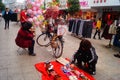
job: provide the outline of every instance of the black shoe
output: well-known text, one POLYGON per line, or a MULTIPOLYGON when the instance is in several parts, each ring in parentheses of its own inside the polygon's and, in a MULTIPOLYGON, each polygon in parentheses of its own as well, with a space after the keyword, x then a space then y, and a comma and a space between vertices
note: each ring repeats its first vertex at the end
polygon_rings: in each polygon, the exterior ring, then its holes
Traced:
POLYGON ((96 75, 96 72, 94 71, 89 73, 92 75, 96 75))
POLYGON ((36 54, 34 53, 32 54, 28 54, 31 56, 36 56, 36 54))
POLYGON ((98 39, 101 40, 101 38, 98 39))
POLYGON ((120 54, 114 54, 114 56, 120 58, 120 54))
POLYGON ((96 72, 92 72, 92 75, 96 75, 96 72))
POLYGON ((107 48, 111 48, 111 45, 106 45, 108 46, 104 46, 107 48))

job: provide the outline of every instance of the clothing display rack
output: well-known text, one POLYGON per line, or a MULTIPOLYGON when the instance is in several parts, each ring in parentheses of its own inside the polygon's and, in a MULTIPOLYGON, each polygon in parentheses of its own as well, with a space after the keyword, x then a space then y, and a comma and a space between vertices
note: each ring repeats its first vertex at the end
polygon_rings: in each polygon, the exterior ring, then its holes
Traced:
POLYGON ((77 36, 87 38, 91 38, 92 31, 93 27, 93 22, 90 20, 74 19, 70 19, 69 22, 68 28, 69 26, 68 31, 77 36))

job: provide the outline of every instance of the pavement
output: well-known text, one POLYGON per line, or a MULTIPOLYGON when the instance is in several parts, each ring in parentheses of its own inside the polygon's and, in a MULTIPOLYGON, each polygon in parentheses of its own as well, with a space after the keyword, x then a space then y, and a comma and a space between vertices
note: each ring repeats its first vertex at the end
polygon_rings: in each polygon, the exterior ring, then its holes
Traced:
MULTIPOLYGON (((52 56, 52 52, 49 50, 50 48, 41 47, 36 44, 35 45, 35 54, 36 52, 37 56, 29 56, 26 51, 20 50, 20 52, 25 54, 19 55, 19 53, 17 51, 19 47, 15 44, 15 39, 17 35, 17 33, 20 27, 20 24, 16 24, 16 22, 10 22, 10 27, 8 31, 8 29, 4 30, 4 21, 3 19, 0 23, 0 80, 41 80, 41 74, 35 69, 34 65, 37 63, 46 61, 50 60, 54 60, 56 59, 52 56)), ((108 48, 104 47, 109 43, 109 40, 106 40, 102 38, 102 40, 96 39, 91 39, 93 38, 89 39, 93 45, 96 49, 97 54, 99 58, 98 61, 97 66, 96 64, 97 70, 96 75, 94 76, 96 80, 120 80, 120 58, 117 58, 112 55, 119 52, 119 48, 113 46, 112 48, 108 48)), ((78 48, 81 40, 75 37, 71 36, 71 33, 67 32, 67 33, 64 37, 65 41, 64 45, 64 49, 62 57, 67 58, 72 58, 72 56, 78 48)), ((40 33, 40 30, 38 26, 36 29, 36 35, 37 37, 40 33)), ((94 29, 93 32, 92 34, 94 34, 94 29)))

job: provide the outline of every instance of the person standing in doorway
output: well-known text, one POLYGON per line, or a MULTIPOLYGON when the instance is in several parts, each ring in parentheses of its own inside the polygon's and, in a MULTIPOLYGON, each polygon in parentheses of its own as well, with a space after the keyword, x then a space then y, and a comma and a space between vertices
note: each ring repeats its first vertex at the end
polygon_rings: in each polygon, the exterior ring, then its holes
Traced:
POLYGON ((95 37, 98 32, 98 36, 100 40, 101 39, 100 34, 101 30, 101 26, 102 22, 101 23, 101 18, 99 18, 96 24, 96 31, 93 37, 93 39, 97 39, 95 37))
POLYGON ((9 23, 11 14, 9 8, 6 8, 4 13, 3 16, 3 17, 5 21, 5 29, 4 27, 5 31, 7 27, 9 30, 9 23))

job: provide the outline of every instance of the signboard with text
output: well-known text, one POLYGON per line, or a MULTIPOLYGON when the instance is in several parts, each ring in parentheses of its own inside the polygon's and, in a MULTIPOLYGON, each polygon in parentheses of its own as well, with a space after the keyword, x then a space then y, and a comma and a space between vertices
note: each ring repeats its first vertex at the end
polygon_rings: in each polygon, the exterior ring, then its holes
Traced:
POLYGON ((90 9, 91 8, 89 4, 89 0, 79 0, 80 8, 83 9, 90 9))
POLYGON ((99 6, 97 7, 102 6, 120 6, 120 0, 91 0, 90 3, 92 7, 94 7, 99 6))
POLYGON ((67 0, 59 0, 59 9, 67 9, 68 8, 67 5, 67 0))

